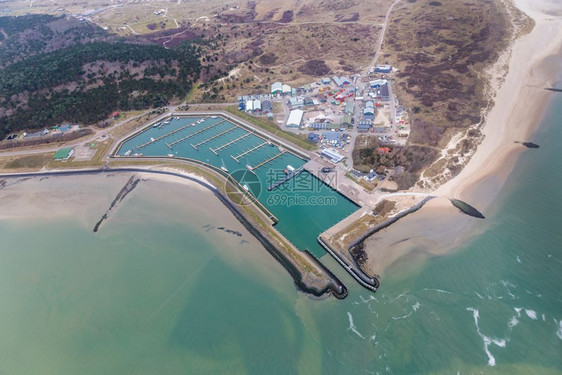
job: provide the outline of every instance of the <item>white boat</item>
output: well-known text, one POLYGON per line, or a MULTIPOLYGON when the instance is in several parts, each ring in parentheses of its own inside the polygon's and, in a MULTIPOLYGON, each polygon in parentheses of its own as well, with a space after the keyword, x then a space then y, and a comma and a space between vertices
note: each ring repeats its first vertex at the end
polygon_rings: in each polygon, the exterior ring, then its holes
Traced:
POLYGON ((157 128, 160 124, 161 123, 157 123, 153 125, 153 128, 157 128))
POLYGON ((244 184, 243 187, 246 191, 249 191, 249 186, 246 184, 244 184))
POLYGON ((228 172, 228 169, 224 166, 219 167, 221 168, 221 170, 225 171, 223 172, 228 172))
POLYGON ((250 164, 246 164, 246 168, 250 171, 254 170, 253 169, 253 168, 250 164))
POLYGON ((155 140, 152 136, 150 139, 151 142, 155 142, 155 140))
POLYGON ((131 155, 132 151, 133 150, 129 150, 123 155, 127 157, 131 155))
POLYGON ((169 154, 166 156, 170 157, 174 157, 174 154, 169 154))

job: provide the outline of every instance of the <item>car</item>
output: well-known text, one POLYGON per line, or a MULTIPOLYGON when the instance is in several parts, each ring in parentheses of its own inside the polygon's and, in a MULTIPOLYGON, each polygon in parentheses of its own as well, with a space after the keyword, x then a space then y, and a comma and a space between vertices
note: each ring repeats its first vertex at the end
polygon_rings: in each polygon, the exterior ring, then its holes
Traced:
POLYGON ((324 167, 321 169, 322 173, 328 173, 332 172, 332 168, 328 167, 324 167))

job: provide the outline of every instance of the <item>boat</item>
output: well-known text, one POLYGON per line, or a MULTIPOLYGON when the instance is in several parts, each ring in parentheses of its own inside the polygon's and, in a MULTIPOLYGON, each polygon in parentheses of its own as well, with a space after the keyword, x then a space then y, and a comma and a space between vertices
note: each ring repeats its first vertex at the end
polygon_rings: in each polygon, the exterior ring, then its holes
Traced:
POLYGON ((246 168, 250 171, 254 170, 253 169, 253 168, 250 164, 246 164, 246 168))
POLYGON ((169 157, 174 157, 174 154, 170 154, 172 153, 166 155, 169 157))
POLYGON ((153 125, 153 128, 157 128, 160 124, 161 123, 157 123, 153 125))
POLYGON ((132 151, 133 150, 129 150, 123 155, 127 157, 131 155, 132 151))
POLYGON ((221 167, 220 166, 221 170, 225 171, 223 172, 228 172, 228 169, 226 167, 222 166, 221 167))
POLYGON ((249 191, 249 186, 246 184, 244 184, 243 187, 246 191, 249 191))
POLYGON ((155 140, 152 136, 150 139, 151 142, 155 142, 155 140))

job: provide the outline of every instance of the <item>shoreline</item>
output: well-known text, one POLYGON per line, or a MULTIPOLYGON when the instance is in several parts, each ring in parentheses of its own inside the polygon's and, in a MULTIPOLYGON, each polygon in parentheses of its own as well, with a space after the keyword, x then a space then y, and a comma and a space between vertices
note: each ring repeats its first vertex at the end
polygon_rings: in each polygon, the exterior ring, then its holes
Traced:
POLYGON ((300 291, 311 297, 321 298, 332 295, 338 299, 344 299, 347 295, 348 291, 345 285, 324 265, 306 250, 300 252, 302 258, 306 258, 310 265, 321 273, 324 273, 327 280, 323 280, 322 285, 318 286, 318 281, 307 272, 302 271, 289 256, 275 246, 275 241, 267 232, 263 233, 256 227, 260 226, 250 219, 216 187, 207 180, 194 175, 181 173, 169 170, 148 169, 131 166, 120 168, 44 171, 8 174, 0 174, 0 179, 13 178, 19 179, 87 175, 102 175, 122 173, 138 173, 153 176, 163 176, 162 182, 173 183, 180 179, 185 184, 195 185, 212 193, 232 214, 260 244, 291 276, 296 287, 300 291))
MULTIPOLYGON (((544 0, 514 0, 514 5, 534 20, 535 25, 531 32, 515 39, 510 48, 509 70, 502 85, 495 88, 494 104, 484 120, 482 132, 485 137, 470 160, 458 175, 431 192, 434 196, 462 199, 482 210, 494 209, 494 204, 523 151, 527 150, 524 146, 515 142, 532 141, 532 136, 539 126, 554 93, 545 89, 554 83, 558 72, 550 60, 556 57, 562 49, 562 10, 544 0)), ((390 227, 365 240, 368 269, 382 275, 391 266, 404 260, 406 256, 414 258, 446 254, 464 244, 470 239, 486 231, 489 225, 486 221, 474 221, 462 214, 445 199, 437 199, 395 225, 390 227)))
POLYGON ((474 194, 474 189, 490 176, 500 176, 499 186, 494 187, 493 191, 496 195, 515 166, 515 156, 527 149, 514 141, 528 141, 540 124, 553 93, 544 89, 556 80, 556 71, 551 67, 546 66, 549 58, 558 54, 562 48, 562 28, 557 28, 551 17, 536 9, 547 5, 547 1, 514 0, 514 5, 536 22, 531 32, 516 39, 511 49, 512 54, 509 63, 509 71, 504 82, 500 88, 496 88, 495 103, 486 118, 482 131, 485 137, 469 162, 458 175, 435 190, 434 194, 456 198, 469 198, 486 208, 492 203, 492 199, 486 199, 480 194, 474 194), (532 60, 528 63, 528 56, 534 56, 532 60))

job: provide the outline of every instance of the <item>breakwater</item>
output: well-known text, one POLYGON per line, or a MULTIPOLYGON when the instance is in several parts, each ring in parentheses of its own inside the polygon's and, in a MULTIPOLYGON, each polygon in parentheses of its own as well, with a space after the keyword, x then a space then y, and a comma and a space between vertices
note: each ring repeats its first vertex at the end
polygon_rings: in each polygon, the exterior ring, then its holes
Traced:
POLYGON ((135 176, 131 176, 127 183, 122 188, 114 199, 109 208, 104 214, 94 227, 93 232, 98 232, 99 228, 103 221, 107 219, 111 210, 113 210, 117 205, 120 202, 137 186, 141 179, 135 179, 135 176))
POLYGON ((462 212, 467 215, 477 218, 483 219, 485 218, 483 214, 475 208, 467 203, 460 200, 451 198, 450 200, 452 204, 462 212))
POLYGON ((357 264, 349 264, 339 255, 337 251, 332 248, 331 245, 320 236, 319 235, 318 241, 335 260, 357 281, 365 288, 374 292, 380 285, 380 281, 378 277, 371 277, 364 273, 361 269, 357 264))
POLYGON ((380 224, 374 226, 354 241, 348 246, 348 250, 350 250, 361 243, 369 237, 382 229, 387 227, 396 222, 402 218, 412 213, 417 211, 423 207, 427 202, 436 197, 432 196, 428 196, 418 203, 410 208, 399 213, 393 217, 388 219, 380 224))
POLYGON ((207 189, 213 193, 232 213, 236 218, 288 272, 292 277, 297 288, 303 292, 318 297, 331 293, 338 299, 344 299, 347 295, 347 289, 341 281, 319 261, 306 251, 303 252, 308 259, 314 262, 323 273, 328 276, 329 280, 321 287, 307 284, 303 281, 304 277, 303 273, 290 261, 284 253, 275 246, 267 237, 254 227, 254 226, 231 201, 222 194, 219 189, 206 182, 196 178, 179 173, 174 172, 130 167, 116 168, 111 168, 107 167, 98 169, 74 170, 17 173, 9 174, 0 174, 0 178, 19 178, 42 177, 72 176, 87 175, 96 175, 116 173, 143 173, 174 176, 194 182, 207 189))

